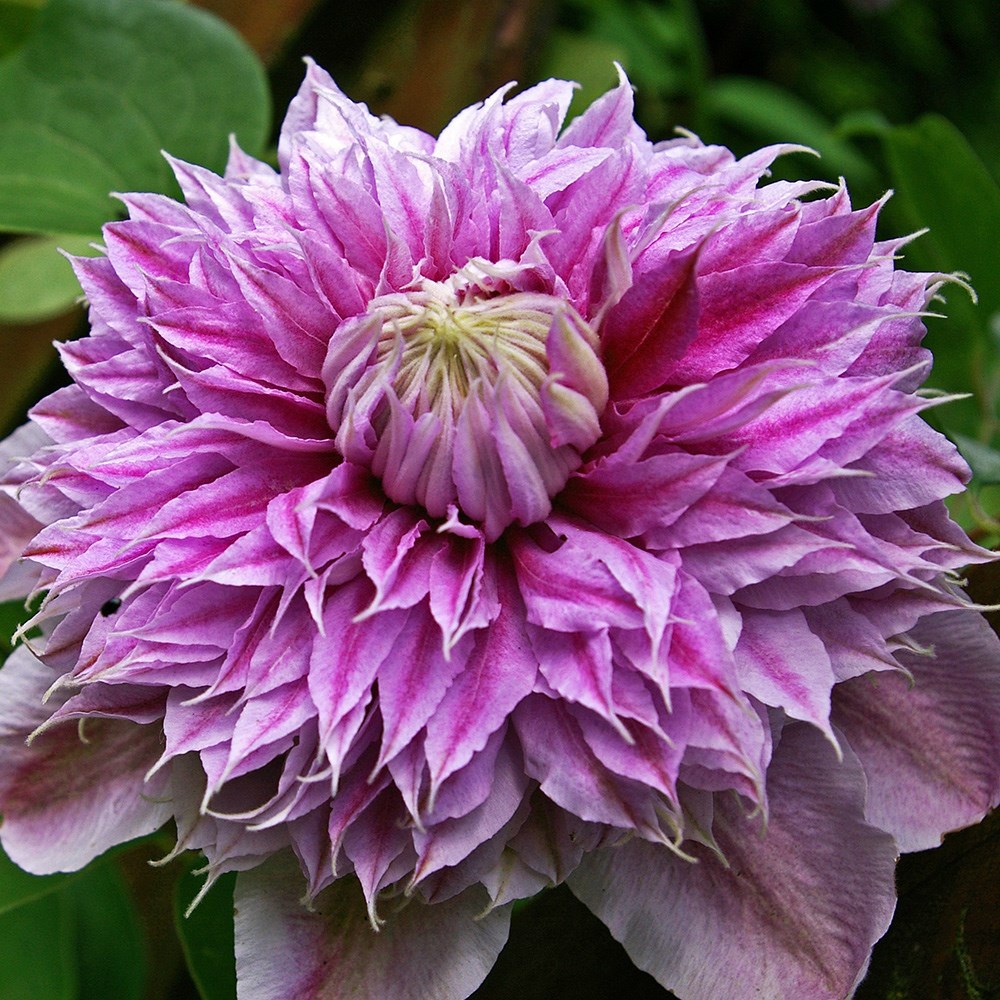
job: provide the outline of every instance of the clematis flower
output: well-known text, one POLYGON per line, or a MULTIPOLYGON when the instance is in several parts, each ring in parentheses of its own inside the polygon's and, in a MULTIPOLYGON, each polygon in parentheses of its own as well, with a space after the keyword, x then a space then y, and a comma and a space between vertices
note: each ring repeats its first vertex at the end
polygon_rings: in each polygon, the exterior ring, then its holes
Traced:
POLYGON ((13 589, 41 600, 29 637, 0 672, 0 836, 12 859, 32 872, 76 869, 110 846, 175 821, 178 849, 204 852, 208 881, 236 870, 236 954, 240 1000, 464 999, 481 983, 507 938, 511 903, 565 880, 642 967, 682 998, 842 998, 853 990, 894 909, 894 859, 980 818, 1000 799, 1000 644, 959 588, 958 568, 988 558, 948 518, 942 499, 961 490, 969 472, 953 447, 926 424, 924 316, 947 277, 896 270, 902 240, 876 240, 878 205, 854 210, 843 186, 766 180, 779 146, 740 158, 688 135, 653 145, 636 125, 626 79, 564 128, 573 84, 549 80, 505 100, 506 90, 460 113, 437 138, 368 114, 312 63, 281 131, 277 172, 234 148, 224 177, 172 160, 185 203, 150 194, 123 195, 130 218, 104 227, 105 257, 74 262, 91 309, 91 335, 59 348, 73 383, 38 404, 29 427, 6 444, 5 549, 13 589))

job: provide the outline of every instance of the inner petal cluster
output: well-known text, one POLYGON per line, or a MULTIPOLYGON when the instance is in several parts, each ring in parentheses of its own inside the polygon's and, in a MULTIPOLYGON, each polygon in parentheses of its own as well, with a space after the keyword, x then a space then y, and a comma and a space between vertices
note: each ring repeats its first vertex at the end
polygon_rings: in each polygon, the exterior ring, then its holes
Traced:
POLYGON ((609 394, 596 333, 565 299, 541 291, 497 291, 483 284, 472 265, 444 283, 423 279, 415 289, 375 297, 364 314, 347 320, 334 332, 324 368, 328 415, 338 449, 347 460, 368 466, 381 480, 387 497, 400 504, 419 504, 433 517, 451 517, 458 512, 479 525, 491 541, 511 523, 530 524, 544 519, 551 510, 551 500, 581 463, 581 455, 600 437, 600 419, 609 394))

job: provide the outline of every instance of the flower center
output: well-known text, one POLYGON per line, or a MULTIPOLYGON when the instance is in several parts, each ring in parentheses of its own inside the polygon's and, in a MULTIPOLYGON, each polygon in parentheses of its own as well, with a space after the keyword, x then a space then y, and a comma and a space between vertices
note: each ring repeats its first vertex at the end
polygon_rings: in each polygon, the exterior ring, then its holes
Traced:
POLYGON ((423 281, 416 289, 374 298, 365 314, 345 321, 333 334, 324 369, 328 415, 338 449, 346 459, 368 466, 381 479, 387 496, 401 504, 421 504, 434 517, 450 517, 457 511, 480 524, 491 541, 511 523, 530 524, 545 518, 551 509, 551 499, 580 464, 582 453, 597 440, 608 389, 596 334, 568 302, 547 293, 516 291, 499 294, 489 288, 486 273, 472 264, 446 282, 423 281))

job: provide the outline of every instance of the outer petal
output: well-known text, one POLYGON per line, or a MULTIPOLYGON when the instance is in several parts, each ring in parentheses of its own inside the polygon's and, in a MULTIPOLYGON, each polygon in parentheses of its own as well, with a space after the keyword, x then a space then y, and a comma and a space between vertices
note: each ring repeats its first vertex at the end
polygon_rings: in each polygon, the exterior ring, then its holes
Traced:
POLYGON ((619 848, 605 848, 588 857, 568 880, 575 894, 600 917, 636 963, 686 1000, 760 997, 769 1000, 839 1000, 849 994, 864 972, 871 947, 887 928, 894 906, 893 875, 895 848, 891 837, 866 824, 862 817, 865 779, 855 759, 838 763, 833 749, 815 730, 798 724, 786 729, 767 778, 771 813, 763 836, 760 817, 748 820, 735 798, 716 796, 714 835, 729 867, 700 845, 685 845, 700 863, 683 862, 663 847, 634 840, 619 848))
POLYGON ((857 677, 835 689, 833 719, 864 765, 869 784, 868 821, 892 832, 903 852, 937 847, 943 833, 978 821, 1000 801, 1000 642, 978 612, 960 611, 935 614, 921 621, 909 635, 920 644, 934 648, 932 658, 905 654, 897 657, 913 673, 912 685, 904 675, 889 670, 857 677))
POLYGON ((25 596, 34 586, 33 571, 18 567, 15 563, 26 545, 41 526, 16 500, 16 487, 21 477, 12 471, 21 457, 29 455, 50 442, 48 436, 35 424, 26 424, 0 444, 0 475, 8 492, 0 491, 0 600, 8 600, 25 596))
POLYGON ((360 889, 353 878, 340 879, 317 897, 312 913, 299 902, 304 883, 296 865, 285 855, 238 877, 235 897, 238 1000, 463 1000, 477 988, 492 967, 508 936, 510 908, 498 908, 478 920, 488 901, 485 892, 477 888, 441 903, 426 905, 413 898, 396 913, 384 913, 388 919, 380 933, 372 930, 360 889))
POLYGON ((116 719, 89 718, 82 734, 72 722, 55 725, 26 746, 25 739, 52 714, 52 705, 42 706, 42 697, 53 680, 53 672, 33 657, 24 646, 16 649, 0 672, 0 747, 5 765, 0 777, 0 810, 3 816, 0 838, 7 853, 21 867, 36 874, 77 870, 110 847, 155 830, 170 817, 172 810, 166 795, 166 776, 145 784, 144 776, 160 755, 158 728, 116 719))

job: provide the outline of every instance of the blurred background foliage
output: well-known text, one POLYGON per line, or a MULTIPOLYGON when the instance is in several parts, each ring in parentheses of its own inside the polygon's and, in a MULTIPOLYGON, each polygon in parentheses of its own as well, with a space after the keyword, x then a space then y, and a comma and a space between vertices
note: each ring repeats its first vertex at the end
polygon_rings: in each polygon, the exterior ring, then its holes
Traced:
MULTIPOLYGON (((881 237, 928 231, 905 248, 906 268, 967 276, 974 298, 957 282, 946 289, 948 320, 929 319, 929 343, 936 355, 932 390, 968 396, 928 415, 958 443, 975 471, 972 489, 954 511, 979 541, 994 546, 1000 538, 1000 186, 1000 4, 989 0, 441 0, 0 0, 0 431, 16 427, 28 406, 62 378, 50 342, 86 331, 75 279, 58 251, 93 254, 101 224, 123 213, 110 191, 176 191, 159 150, 220 170, 230 132, 253 155, 272 157, 276 122, 301 81, 303 54, 313 55, 352 96, 397 119, 435 132, 458 110, 509 81, 561 76, 581 82, 573 113, 616 82, 612 62, 622 63, 637 89, 637 117, 652 139, 667 138, 679 125, 742 153, 773 141, 802 144, 821 154, 795 153, 778 162, 780 175, 845 179, 859 207, 894 191, 881 217, 881 237)), ((146 864, 170 849, 170 836, 161 834, 121 850, 78 874, 41 879, 25 875, 0 856, 0 998, 17 1000, 233 1000, 231 881, 223 879, 188 918, 183 916, 199 885, 190 857, 175 859, 160 871, 146 864)), ((942 848, 902 860, 898 917, 878 949, 858 1000, 989 1000, 1000 996, 1000 824, 994 819, 947 840, 942 848)), ((562 889, 518 908, 511 943, 476 998, 642 1000, 669 996, 635 969, 600 925, 562 889)), ((971 577, 972 596, 991 604, 1000 600, 998 575, 988 567, 971 577)), ((20 609, 0 606, 0 633, 9 636, 20 609)))

